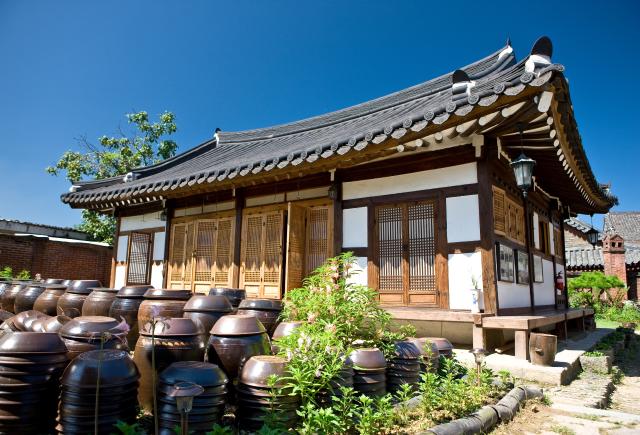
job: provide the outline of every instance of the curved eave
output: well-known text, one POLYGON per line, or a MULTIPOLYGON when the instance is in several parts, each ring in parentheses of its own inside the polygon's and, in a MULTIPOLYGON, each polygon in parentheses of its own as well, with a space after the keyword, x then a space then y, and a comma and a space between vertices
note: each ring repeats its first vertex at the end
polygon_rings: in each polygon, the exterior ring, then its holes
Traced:
POLYGON ((472 117, 479 117, 495 109, 509 104, 526 96, 530 97, 550 80, 554 71, 561 70, 562 65, 552 65, 542 74, 537 76, 527 72, 517 74, 508 81, 499 81, 478 93, 456 101, 449 100, 440 105, 418 113, 397 122, 393 125, 379 126, 376 130, 363 131, 358 135, 340 141, 267 160, 249 162, 241 166, 211 171, 197 171, 190 175, 177 177, 166 181, 140 180, 123 184, 117 188, 95 193, 89 197, 88 192, 78 192, 63 195, 63 201, 74 207, 81 208, 124 205, 151 200, 160 196, 165 198, 181 196, 184 192, 211 191, 253 184, 258 180, 266 182, 285 176, 305 171, 319 172, 356 162, 377 151, 392 149, 397 145, 459 125, 472 117))

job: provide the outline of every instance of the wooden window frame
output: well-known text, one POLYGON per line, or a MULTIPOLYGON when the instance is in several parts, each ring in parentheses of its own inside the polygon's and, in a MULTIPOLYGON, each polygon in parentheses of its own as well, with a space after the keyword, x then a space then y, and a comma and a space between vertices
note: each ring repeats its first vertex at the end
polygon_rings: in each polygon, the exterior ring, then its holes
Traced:
POLYGON ((503 243, 497 242, 496 245, 496 275, 498 281, 505 282, 514 283, 516 278, 515 267, 516 258, 515 255, 516 249, 503 243), (507 249, 511 251, 511 275, 507 277, 503 276, 502 271, 502 266, 501 251, 503 248, 507 249))
POLYGON ((126 274, 125 279, 126 285, 146 285, 150 284, 153 259, 154 239, 154 232, 149 230, 148 231, 142 230, 139 231, 133 230, 128 232, 128 241, 126 265, 126 274), (136 234, 141 234, 146 236, 149 238, 147 256, 147 260, 145 266, 145 277, 143 283, 130 281, 130 275, 129 271, 131 266, 131 253, 133 241, 136 234))
POLYGON ((512 199, 505 190, 493 185, 492 190, 493 195, 492 199, 493 203, 493 225, 494 233, 517 243, 525 245, 525 225, 524 206, 512 199), (498 214, 502 209, 502 215, 498 214))

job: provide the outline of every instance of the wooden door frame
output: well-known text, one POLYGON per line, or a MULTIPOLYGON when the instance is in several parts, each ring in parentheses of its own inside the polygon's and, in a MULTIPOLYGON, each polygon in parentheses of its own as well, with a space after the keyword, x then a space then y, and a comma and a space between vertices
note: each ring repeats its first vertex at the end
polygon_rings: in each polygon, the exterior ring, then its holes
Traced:
POLYGON ((403 199, 404 194, 398 195, 397 200, 377 201, 369 201, 367 205, 368 221, 368 243, 369 247, 368 264, 368 285, 379 293, 379 282, 380 276, 379 263, 379 238, 377 232, 376 208, 381 207, 399 206, 403 209, 402 228, 402 287, 402 304, 385 303, 384 305, 434 309, 443 308, 448 309, 448 276, 442 277, 448 274, 446 244, 446 224, 441 220, 447 216, 444 214, 445 198, 442 193, 433 192, 433 194, 427 195, 419 199, 403 199), (434 208, 434 269, 436 285, 436 304, 409 304, 410 296, 409 234, 408 206, 419 203, 432 203, 434 208))

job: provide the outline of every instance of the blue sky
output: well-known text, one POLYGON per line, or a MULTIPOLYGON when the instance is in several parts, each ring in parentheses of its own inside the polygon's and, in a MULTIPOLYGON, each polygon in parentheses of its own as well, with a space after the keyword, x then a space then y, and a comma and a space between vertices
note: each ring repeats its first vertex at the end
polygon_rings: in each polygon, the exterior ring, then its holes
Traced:
POLYGON ((636 179, 640 154, 635 96, 640 68, 640 1, 593 2, 513 2, 341 1, 107 1, 22 1, 0 0, 0 177, 0 217, 67 226, 79 223, 79 213, 60 203, 58 195, 68 189, 68 183, 43 172, 66 150, 78 147, 74 139, 84 135, 92 141, 103 134, 116 134, 118 126, 126 126, 125 113, 144 109, 154 116, 167 109, 176 113, 179 132, 174 136, 183 151, 211 137, 217 126, 227 131, 267 126, 335 110, 413 85, 467 64, 501 47, 510 36, 519 59, 526 56, 537 37, 548 34, 554 42, 554 61, 565 64, 576 116, 591 165, 600 181, 613 183, 613 190, 620 198, 619 210, 640 210, 636 179))

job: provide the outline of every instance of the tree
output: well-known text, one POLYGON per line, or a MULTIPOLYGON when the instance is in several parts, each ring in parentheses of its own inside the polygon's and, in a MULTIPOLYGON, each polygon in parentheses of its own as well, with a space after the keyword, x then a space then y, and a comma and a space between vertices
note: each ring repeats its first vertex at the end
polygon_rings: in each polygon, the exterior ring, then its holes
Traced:
MULTIPOLYGON (((176 142, 165 138, 176 132, 175 114, 168 112, 161 113, 157 122, 150 122, 147 111, 142 111, 135 113, 125 114, 132 131, 127 134, 120 129, 118 137, 101 136, 96 146, 83 137, 79 138, 78 143, 85 149, 81 151, 68 150, 64 153, 55 165, 45 168, 48 173, 56 176, 64 173, 66 179, 73 183, 86 179, 101 179, 124 175, 136 168, 156 163, 175 155, 177 148, 176 142)), ((89 210, 82 210, 82 223, 75 228, 90 234, 94 240, 112 243, 115 231, 115 218, 89 210)))
POLYGON ((593 272, 584 272, 574 278, 569 279, 568 286, 570 302, 574 307, 588 306, 601 310, 601 304, 604 303, 612 305, 619 305, 624 292, 617 292, 613 296, 609 289, 625 289, 625 284, 616 275, 607 275, 598 271, 593 272))

